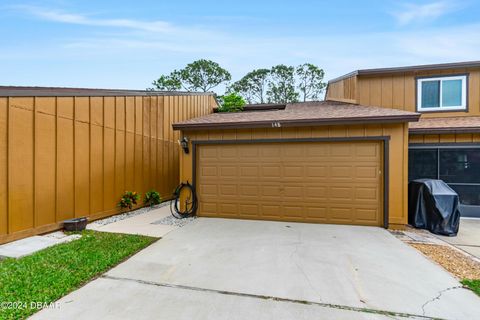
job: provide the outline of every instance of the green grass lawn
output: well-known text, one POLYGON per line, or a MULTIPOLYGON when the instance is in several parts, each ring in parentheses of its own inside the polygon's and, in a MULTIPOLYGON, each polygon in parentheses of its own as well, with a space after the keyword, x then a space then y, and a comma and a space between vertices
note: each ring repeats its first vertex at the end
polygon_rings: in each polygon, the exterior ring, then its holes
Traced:
POLYGON ((462 284, 468 287, 478 295, 480 296, 480 279, 472 280, 465 279, 461 281, 462 284))
POLYGON ((84 231, 81 238, 68 243, 60 244, 19 259, 7 259, 0 261, 0 319, 23 319, 39 310, 34 305, 32 309, 32 302, 45 303, 51 303, 77 288, 121 262, 141 249, 153 243, 157 239, 144 236, 84 231), (15 309, 11 303, 21 303, 15 309))

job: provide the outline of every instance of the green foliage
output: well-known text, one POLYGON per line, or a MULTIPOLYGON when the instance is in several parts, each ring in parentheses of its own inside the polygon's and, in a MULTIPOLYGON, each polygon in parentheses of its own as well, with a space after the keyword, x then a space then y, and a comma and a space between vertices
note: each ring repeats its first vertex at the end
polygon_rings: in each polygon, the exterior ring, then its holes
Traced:
POLYGON ((243 96, 250 104, 255 103, 265 103, 267 98, 266 99, 266 94, 270 77, 271 71, 268 69, 258 69, 250 72, 246 74, 243 78, 238 81, 234 82, 228 89, 229 92, 236 92, 243 96))
MULTIPOLYGON (((322 69, 310 63, 305 63, 296 67, 280 64, 268 69, 257 69, 250 72, 240 79, 227 87, 226 94, 235 93, 243 97, 249 104, 258 103, 290 103, 300 101, 320 100, 326 86, 323 81, 325 73, 322 69)), ((183 69, 175 70, 168 75, 163 75, 157 80, 152 83, 157 90, 177 91, 182 89, 188 91, 209 91, 221 84, 231 80, 231 74, 215 62, 210 60, 200 59, 189 64, 183 69)))
POLYGON ((112 233, 105 233, 90 231, 83 231, 80 239, 54 246, 19 259, 7 259, 0 261, 0 302, 19 302, 26 305, 26 308, 0 308, 0 319, 24 319, 38 311, 30 306, 30 302, 40 302, 48 304, 53 302, 72 291, 82 286, 90 280, 105 272, 133 254, 154 242, 156 239, 150 237, 112 233))
POLYGON ((201 59, 189 64, 183 69, 180 72, 182 82, 187 91, 201 91, 205 92, 209 91, 220 84, 227 81, 231 80, 231 74, 227 70, 222 68, 219 64, 210 60, 201 59))
POLYGON ((473 291, 478 295, 480 296, 480 279, 471 280, 467 279, 465 279, 461 281, 461 283, 469 288, 473 291))
POLYGON ((189 64, 184 68, 180 70, 175 70, 168 75, 163 75, 157 80, 152 83, 156 89, 160 90, 177 91, 183 88, 185 91, 201 91, 206 92, 211 90, 222 83, 231 80, 231 74, 217 63, 210 60, 200 59, 189 64))
POLYGON ((157 80, 153 82, 153 84, 157 90, 172 91, 177 91, 181 89, 182 88, 182 84, 180 76, 180 72, 176 70, 175 70, 169 75, 163 75, 157 80))
POLYGON ((245 76, 228 87, 227 92, 237 92, 242 96, 250 103, 286 103, 297 102, 300 97, 302 101, 316 100, 320 100, 326 86, 323 81, 324 75, 324 71, 318 67, 308 62, 297 67, 282 65, 275 66, 270 69, 258 69, 248 73, 245 76))
POLYGON ((136 206, 138 199, 139 201, 139 196, 137 192, 127 191, 125 191, 118 204, 118 206, 124 209, 129 209, 130 211, 135 204, 136 206))
POLYGON ((324 75, 324 71, 316 66, 310 63, 306 63, 301 65, 296 68, 296 73, 298 80, 298 84, 297 86, 302 96, 302 101, 313 100, 318 100, 325 89, 326 85, 323 81, 324 75))
POLYGON ((278 65, 271 68, 271 80, 268 85, 267 98, 269 102, 274 103, 286 103, 297 102, 298 100, 299 93, 295 91, 295 68, 290 66, 282 65, 278 65))
POLYGON ((238 94, 234 92, 227 95, 222 96, 220 97, 220 101, 221 107, 217 110, 220 112, 238 112, 242 111, 245 104, 246 104, 245 101, 242 96, 238 95, 238 94))
POLYGON ((152 206, 160 204, 162 201, 160 195, 157 191, 153 189, 147 192, 146 192, 143 200, 144 204, 149 206, 152 207, 152 206))

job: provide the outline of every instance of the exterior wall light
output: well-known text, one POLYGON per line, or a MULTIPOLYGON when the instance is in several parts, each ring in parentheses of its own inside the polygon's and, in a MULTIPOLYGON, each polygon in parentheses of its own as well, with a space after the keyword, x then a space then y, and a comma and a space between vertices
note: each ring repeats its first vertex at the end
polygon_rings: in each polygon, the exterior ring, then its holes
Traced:
POLYGON ((178 141, 180 145, 185 153, 186 154, 190 153, 189 152, 189 146, 188 142, 189 142, 187 137, 183 137, 182 139, 178 141))

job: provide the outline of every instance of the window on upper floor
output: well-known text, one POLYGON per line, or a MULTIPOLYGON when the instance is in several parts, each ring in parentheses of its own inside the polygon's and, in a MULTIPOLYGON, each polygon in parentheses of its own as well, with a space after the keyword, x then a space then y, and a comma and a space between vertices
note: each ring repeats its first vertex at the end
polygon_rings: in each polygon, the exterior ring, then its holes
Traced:
POLYGON ((417 78, 417 110, 420 112, 451 111, 467 109, 467 75, 460 75, 458 76, 448 76, 425 78, 417 78))

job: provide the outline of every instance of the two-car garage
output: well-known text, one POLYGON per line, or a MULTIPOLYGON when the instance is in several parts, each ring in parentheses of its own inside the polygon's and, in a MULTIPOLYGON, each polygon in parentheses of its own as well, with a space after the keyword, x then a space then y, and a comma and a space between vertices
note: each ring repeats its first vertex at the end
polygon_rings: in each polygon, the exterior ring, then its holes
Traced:
POLYGON ((204 217, 248 219, 375 226, 401 226, 407 224, 407 196, 408 122, 418 120, 418 114, 399 110, 369 107, 328 101, 287 105, 285 110, 232 113, 217 113, 175 124, 173 129, 182 130, 182 135, 189 143, 190 152, 183 152, 181 156, 181 180, 193 182, 199 201, 197 215, 204 217))
POLYGON ((285 141, 279 140, 275 142, 249 143, 214 143, 197 145, 196 186, 199 202, 198 216, 232 218, 275 220, 325 223, 383 226, 383 141, 377 141, 285 141))

